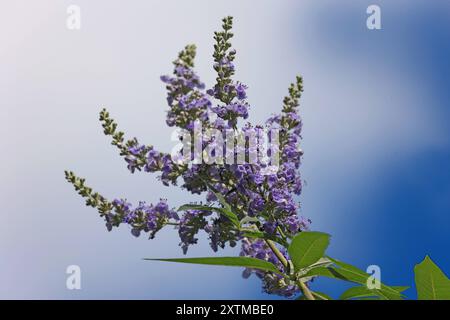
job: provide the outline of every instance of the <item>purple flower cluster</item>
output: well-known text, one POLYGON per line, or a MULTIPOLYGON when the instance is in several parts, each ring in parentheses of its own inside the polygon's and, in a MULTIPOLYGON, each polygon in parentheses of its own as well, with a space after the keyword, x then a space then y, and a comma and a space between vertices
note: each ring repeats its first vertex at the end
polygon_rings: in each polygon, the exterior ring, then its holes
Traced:
POLYGON ((181 242, 180 243, 184 254, 186 254, 188 249, 189 245, 196 244, 198 240, 196 236, 200 229, 204 229, 207 225, 207 221, 205 217, 211 214, 207 211, 195 210, 187 210, 182 217, 179 224, 178 231, 181 242))
POLYGON ((182 128, 188 128, 191 121, 187 121, 187 119, 198 119, 201 121, 208 121, 208 109, 212 105, 207 95, 201 91, 206 87, 193 70, 193 57, 196 49, 194 45, 186 46, 184 51, 180 53, 179 58, 174 61, 175 68, 172 76, 161 76, 161 80, 166 83, 167 95, 167 101, 171 109, 168 111, 166 123, 170 126, 176 126, 182 128))
POLYGON ((114 199, 111 203, 113 208, 105 216, 106 225, 109 232, 113 226, 118 227, 122 222, 131 226, 131 232, 134 236, 138 237, 142 231, 150 234, 150 237, 153 238, 155 234, 171 220, 175 221, 179 220, 178 214, 174 210, 170 209, 165 199, 161 199, 158 203, 149 205, 144 202, 140 202, 139 205, 134 208, 126 199, 114 199))
MULTIPOLYGON (((196 164, 179 164, 169 154, 157 151, 151 146, 142 145, 135 138, 124 143, 122 132, 116 132, 116 125, 104 109, 100 117, 105 133, 113 137, 113 144, 118 147, 130 171, 158 172, 163 185, 176 184, 182 179, 181 187, 194 194, 206 194, 206 201, 208 206, 222 206, 216 194, 220 194, 240 220, 251 218, 246 224, 273 239, 286 243, 297 233, 308 229, 310 221, 299 217, 299 205, 296 197, 302 192, 302 181, 298 170, 301 163, 302 152, 300 146, 302 124, 298 112, 298 100, 303 89, 301 77, 289 87, 289 94, 283 101, 282 112, 269 118, 264 126, 269 129, 278 129, 280 133, 279 150, 267 150, 268 154, 280 151, 280 163, 278 171, 266 174, 266 164, 233 164, 213 165, 204 163, 196 164)), ((187 46, 174 62, 173 75, 160 77, 167 87, 167 100, 169 107, 166 121, 168 125, 192 131, 194 121, 201 121, 203 128, 222 129, 237 129, 239 121, 248 117, 247 86, 232 79, 235 70, 234 59, 236 53, 229 43, 231 36, 231 18, 225 18, 224 31, 215 33, 214 69, 217 73, 216 84, 208 91, 194 71, 195 45, 187 46)), ((162 200, 153 206, 142 202, 134 208, 124 200, 116 199, 110 204, 102 197, 88 200, 91 205, 97 206, 105 218, 108 229, 123 223, 130 225, 133 235, 137 236, 142 232, 148 232, 152 238, 157 231, 166 225, 174 225, 178 230, 183 252, 198 241, 197 235, 202 229, 209 237, 211 248, 215 251, 228 245, 235 246, 238 242, 242 242, 241 255, 267 260, 283 268, 263 240, 248 240, 227 217, 207 210, 185 210, 180 216, 162 200)), ((269 272, 246 270, 245 275, 254 272, 263 280, 265 291, 290 297, 297 292, 297 287, 274 274, 269 272)), ((247 124, 241 130, 257 129, 262 130, 262 126, 247 124)), ((215 142, 203 141, 204 146, 215 142)), ((258 153, 265 150, 251 150, 258 153)))
MULTIPOLYGON (((243 277, 248 278, 253 273, 263 281, 263 290, 270 294, 276 294, 287 297, 292 297, 297 294, 299 290, 295 283, 291 283, 290 281, 278 274, 265 272, 257 269, 252 269, 246 268, 243 272, 243 277)), ((273 252, 263 240, 254 240, 244 239, 242 242, 241 251, 240 255, 251 257, 267 261, 277 266, 280 271, 283 271, 283 266, 273 252)), ((280 250, 287 260, 289 258, 287 254, 284 250, 280 250)))
POLYGON ((224 99, 225 104, 219 104, 211 108, 212 111, 217 114, 218 117, 224 120, 228 120, 231 128, 235 124, 238 118, 248 119, 248 114, 249 104, 245 100, 247 97, 246 89, 249 87, 239 82, 224 85, 222 89, 217 85, 213 88, 206 91, 212 97, 220 100, 221 96, 232 97, 230 101, 224 99))
MULTIPOLYGON (((281 166, 276 174, 266 175, 261 173, 262 166, 246 164, 242 165, 235 164, 218 166, 202 164, 181 167, 174 164, 169 155, 160 153, 149 147, 134 146, 129 150, 132 155, 145 153, 144 170, 151 172, 160 171, 163 184, 176 183, 177 177, 182 177, 183 181, 182 187, 195 194, 207 193, 207 203, 212 204, 218 200, 204 183, 205 179, 211 183, 237 211, 242 219, 246 216, 259 217, 262 232, 277 237, 290 237, 300 231, 308 229, 310 221, 298 217, 299 205, 294 197, 300 194, 302 189, 302 181, 298 171, 302 154, 299 145, 301 138, 301 121, 294 106, 285 103, 282 114, 271 117, 266 123, 267 127, 280 129, 282 133, 280 149, 281 153, 281 166)), ((226 76, 234 73, 234 65, 231 58, 223 57, 214 67, 219 71, 217 84, 205 93, 203 84, 192 69, 193 63, 186 63, 186 57, 191 55, 189 61, 193 61, 195 50, 191 47, 187 47, 180 57, 175 63, 174 77, 163 76, 162 80, 167 84, 169 111, 167 115, 168 126, 177 126, 192 131, 192 123, 197 120, 201 120, 204 127, 220 129, 235 127, 239 118, 246 119, 248 115, 247 86, 239 82, 234 82, 226 76), (208 115, 209 110, 217 115, 213 122, 208 115), (220 104, 213 104, 212 99, 218 99, 220 104)), ((220 217, 212 218, 203 211, 189 210, 184 213, 180 219, 178 228, 183 252, 186 253, 190 245, 197 243, 196 234, 201 230, 206 231, 209 236, 211 248, 215 251, 229 243, 232 247, 242 238, 238 233, 233 231, 233 227, 226 218, 220 217)), ((269 292, 290 296, 295 293, 295 286, 282 284, 284 280, 275 275, 258 271, 257 274, 263 279, 265 289, 269 292)), ((242 254, 260 258, 264 254, 265 259, 276 261, 269 248, 260 241, 252 243, 244 237, 243 241, 242 254)), ((302 82, 298 81, 296 88, 290 98, 300 90, 302 82)), ((250 129, 252 125, 246 125, 243 130, 250 129)), ((235 57, 233 50, 230 56, 235 57)))

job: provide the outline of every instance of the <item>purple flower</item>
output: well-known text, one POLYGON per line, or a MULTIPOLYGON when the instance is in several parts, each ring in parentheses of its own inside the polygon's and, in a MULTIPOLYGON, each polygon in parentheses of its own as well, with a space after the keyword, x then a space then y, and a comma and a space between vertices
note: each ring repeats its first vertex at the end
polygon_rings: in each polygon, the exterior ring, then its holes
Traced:
POLYGON ((288 193, 286 189, 282 189, 276 188, 271 191, 273 201, 278 204, 283 204, 287 203, 288 199, 288 193))
POLYGON ((246 99, 247 95, 246 94, 246 89, 249 88, 245 85, 241 83, 237 83, 237 86, 236 84, 235 89, 237 94, 237 98, 240 100, 242 100, 246 99))
POLYGON ((264 223, 263 228, 265 232, 272 235, 276 233, 276 229, 279 223, 271 221, 268 221, 264 223))
MULTIPOLYGON (((252 274, 254 274, 263 281, 263 288, 266 293, 279 295, 287 297, 291 297, 299 293, 299 290, 295 283, 286 283, 286 280, 279 275, 274 273, 262 271, 257 269, 250 269, 246 268, 243 273, 243 278, 247 278, 252 274)), ((283 267, 278 259, 269 247, 265 243, 263 240, 250 240, 246 238, 242 240, 241 252, 240 255, 251 257, 271 262, 281 270, 283 270, 283 267)), ((287 253, 283 250, 281 250, 282 254, 288 259, 287 253)))
POLYGON ((260 185, 264 183, 265 178, 262 174, 258 173, 254 173, 253 175, 252 173, 250 177, 251 179, 256 185, 260 185))
POLYGON ((141 230, 136 228, 133 228, 131 231, 132 235, 136 237, 139 237, 140 235, 141 230))
POLYGON ((154 172, 159 170, 160 168, 160 162, 161 154, 155 150, 153 150, 153 149, 149 151, 147 155, 147 160, 144 170, 148 172, 154 172))
POLYGON ((139 156, 141 153, 145 151, 145 146, 143 145, 135 145, 135 146, 128 148, 128 150, 131 154, 135 156, 139 156))
POLYGON ((180 221, 179 228, 178 230, 180 239, 181 240, 180 245, 182 248, 184 254, 186 254, 189 246, 197 243, 198 239, 196 236, 199 230, 204 229, 207 223, 204 217, 204 211, 194 210, 189 210, 185 212, 180 221))

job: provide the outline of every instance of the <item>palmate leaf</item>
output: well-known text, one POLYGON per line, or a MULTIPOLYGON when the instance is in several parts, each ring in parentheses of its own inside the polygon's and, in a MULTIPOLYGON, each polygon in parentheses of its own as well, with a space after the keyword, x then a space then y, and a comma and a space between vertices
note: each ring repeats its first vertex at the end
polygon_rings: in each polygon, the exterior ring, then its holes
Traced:
POLYGON ((445 300, 450 299, 450 281, 447 277, 439 268, 430 258, 429 256, 426 256, 422 262, 418 264, 414 267, 416 288, 417 290, 417 298, 420 300, 445 300))
POLYGON ((145 258, 144 260, 156 261, 173 262, 195 264, 227 266, 242 267, 262 270, 271 272, 276 273, 282 275, 276 266, 269 262, 264 260, 248 257, 199 257, 197 258, 185 258, 163 259, 155 259, 145 258))
POLYGON ((288 249, 288 252, 294 265, 294 268, 296 272, 303 268, 309 267, 323 257, 328 246, 329 242, 330 235, 325 233, 304 231, 305 232, 301 232, 294 237, 288 249))
POLYGON ((213 212, 216 212, 226 217, 239 229, 240 225, 238 217, 232 212, 227 210, 228 209, 222 208, 212 207, 204 205, 186 204, 178 208, 178 211, 195 210, 201 210, 213 212))

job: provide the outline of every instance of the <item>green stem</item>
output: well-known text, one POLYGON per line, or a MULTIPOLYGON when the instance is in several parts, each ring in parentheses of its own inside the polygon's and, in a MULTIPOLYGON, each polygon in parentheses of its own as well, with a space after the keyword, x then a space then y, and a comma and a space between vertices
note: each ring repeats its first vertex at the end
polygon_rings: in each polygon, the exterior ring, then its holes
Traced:
POLYGON ((270 249, 271 249, 280 261, 286 270, 288 267, 288 262, 287 260, 284 256, 278 249, 273 241, 265 239, 267 240, 265 240, 270 249))
POLYGON ((282 230, 281 227, 277 226, 277 229, 284 241, 285 240, 286 240, 287 237, 286 236, 282 230))
POLYGON ((314 296, 313 295, 309 289, 306 285, 305 283, 300 280, 298 280, 298 284, 301 290, 305 297, 309 300, 315 300, 314 296))
MULTIPOLYGON (((278 249, 273 241, 269 240, 265 240, 269 247, 274 253, 280 261, 286 270, 288 267, 289 263, 282 253, 278 249)), ((297 283, 304 296, 309 300, 315 300, 315 299, 308 287, 307 287, 305 283, 300 280, 297 283)))

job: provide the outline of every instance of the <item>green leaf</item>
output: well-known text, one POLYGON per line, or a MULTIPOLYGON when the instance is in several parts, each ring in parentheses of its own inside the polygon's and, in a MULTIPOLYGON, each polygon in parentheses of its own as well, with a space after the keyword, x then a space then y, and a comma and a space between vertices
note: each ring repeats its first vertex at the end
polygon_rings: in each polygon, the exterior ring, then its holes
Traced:
POLYGON ((333 262, 327 258, 323 257, 324 258, 321 258, 316 262, 308 267, 300 269, 296 274, 297 278, 302 279, 304 283, 305 282, 309 281, 314 277, 312 276, 307 276, 305 275, 310 274, 310 271, 315 268, 325 268, 330 266, 333 265, 333 262))
POLYGON ((332 265, 334 263, 331 260, 326 257, 323 257, 318 260, 318 261, 311 265, 307 268, 305 269, 308 270, 312 268, 323 267, 327 267, 332 265))
POLYGON ((210 211, 208 212, 214 211, 215 208, 213 207, 208 206, 204 205, 190 204, 185 204, 181 206, 176 210, 178 211, 195 210, 199 210, 210 211))
POLYGON ((282 238, 270 235, 258 230, 247 228, 242 228, 240 229, 242 236, 249 238, 271 240, 285 247, 287 247, 289 244, 283 239, 282 238))
MULTIPOLYGON (((356 267, 351 265, 335 259, 329 258, 332 261, 339 267, 336 271, 346 278, 350 281, 365 285, 367 285, 367 279, 372 276, 356 267)), ((380 289, 372 289, 376 290, 379 296, 385 299, 393 300, 397 300, 402 299, 402 296, 399 291, 398 291, 393 288, 382 283, 380 283, 380 289)))
POLYGON ((414 267, 415 276, 415 280, 418 298, 420 300, 445 300, 450 299, 450 281, 447 277, 431 259, 428 255, 427 255, 422 262, 414 267))
POLYGON ((266 238, 264 233, 260 231, 254 230, 243 230, 242 235, 249 238, 264 239, 266 238))
POLYGON ((362 300, 401 300, 403 296, 400 293, 410 287, 405 287, 391 286, 391 288, 397 291, 399 295, 391 293, 392 292, 387 292, 383 289, 370 289, 366 286, 360 286, 354 287, 349 289, 341 295, 340 299, 343 300, 355 299, 362 300))
POLYGON ((405 291, 411 287, 407 286, 389 286, 393 289, 400 293, 403 293, 401 292, 405 291))
POLYGON ((347 281, 351 281, 338 272, 336 268, 330 267, 316 267, 311 269, 303 275, 302 274, 301 279, 315 277, 320 276, 347 281))
POLYGON ((179 207, 178 211, 195 210, 200 210, 216 212, 228 218, 238 229, 240 228, 240 224, 238 219, 236 215, 230 211, 225 210, 227 209, 221 208, 213 207, 202 205, 188 204, 186 204, 179 207))
POLYGON ((231 206, 226 200, 221 193, 217 191, 214 187, 207 182, 203 180, 204 182, 208 187, 214 194, 219 201, 224 207, 226 210, 231 212, 232 211, 232 207, 231 206))
POLYGON ((357 287, 352 287, 345 291, 340 297, 341 300, 345 300, 359 298, 369 298, 373 297, 374 298, 378 297, 378 293, 376 290, 367 288, 366 286, 355 286, 357 287))
POLYGON ((240 224, 238 216, 234 213, 233 209, 220 192, 219 192, 210 184, 206 181, 202 179, 202 180, 207 186, 214 194, 221 204, 222 204, 223 208, 222 210, 224 215, 225 215, 239 228, 240 228, 240 224))
MULTIPOLYGON (((317 276, 322 276, 330 278, 335 279, 357 283, 362 285, 369 290, 366 286, 367 284, 367 279, 372 276, 357 268, 349 264, 327 257, 337 265, 337 267, 319 267, 310 269, 307 273, 301 276, 302 279, 306 279, 317 276)), ((380 282, 380 289, 372 289, 374 295, 386 300, 398 300, 402 299, 401 291, 405 289, 405 287, 391 287, 384 284, 380 282)))
POLYGON ((251 222, 257 222, 260 220, 256 217, 245 216, 242 220, 241 218, 240 224, 242 225, 247 224, 251 222))
POLYGON ((366 284, 367 279, 370 275, 362 270, 354 266, 332 258, 328 258, 332 261, 339 267, 339 268, 335 270, 339 273, 344 277, 350 281, 362 284, 366 284))
POLYGON ((288 252, 294 265, 295 271, 297 271, 301 269, 309 266, 313 264, 323 257, 328 246, 329 242, 330 235, 325 233, 317 232, 311 232, 305 231, 296 235, 293 239, 288 249, 288 252))
POLYGON ((264 260, 248 257, 200 257, 196 258, 185 258, 163 259, 151 259, 147 258, 143 260, 158 261, 172 262, 185 263, 196 264, 213 265, 230 266, 239 267, 243 267, 262 270, 271 272, 276 273, 282 275, 276 266, 269 262, 264 260))
POLYGON ((325 294, 321 292, 315 291, 311 291, 311 292, 316 299, 317 297, 317 300, 334 300, 331 297, 326 294, 325 294))

